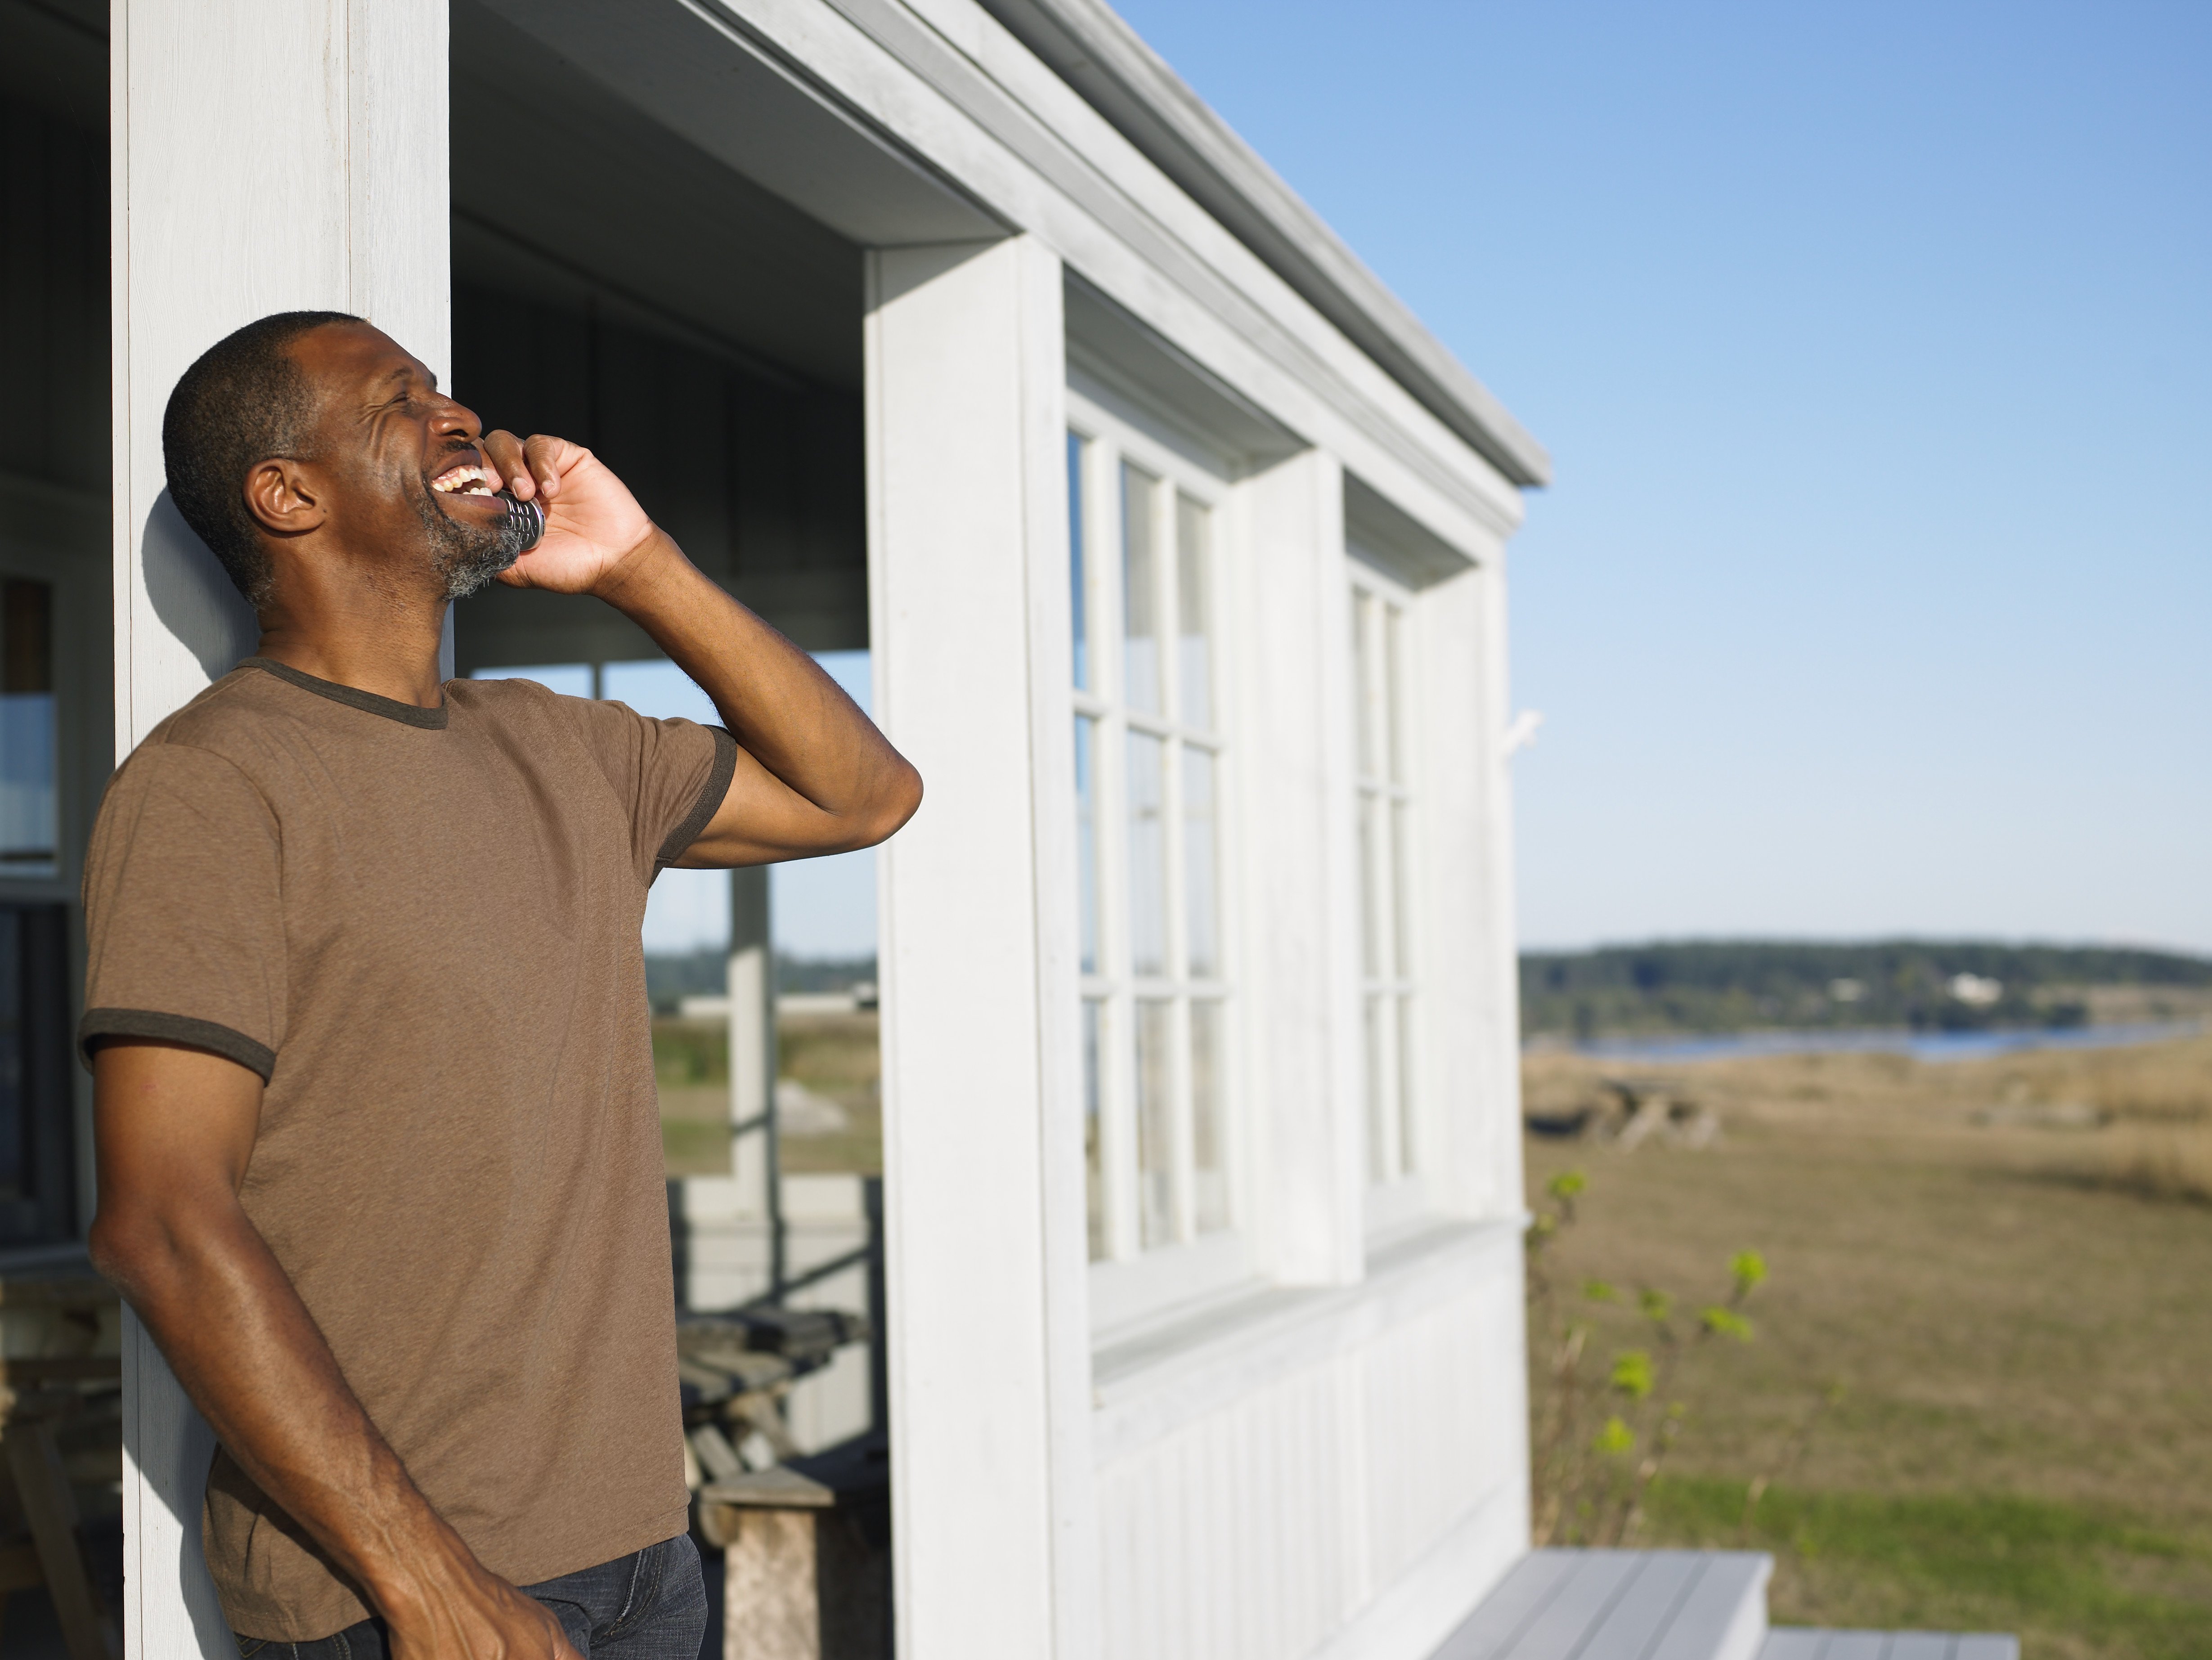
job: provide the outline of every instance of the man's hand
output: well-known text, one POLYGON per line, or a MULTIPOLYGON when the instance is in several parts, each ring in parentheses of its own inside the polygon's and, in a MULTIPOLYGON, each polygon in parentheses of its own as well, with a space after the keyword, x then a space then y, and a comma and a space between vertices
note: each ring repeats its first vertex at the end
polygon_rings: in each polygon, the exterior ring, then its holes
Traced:
POLYGON ((394 1596, 389 1603, 380 1598, 392 1640, 392 1660, 581 1660, 556 1618, 544 1606, 504 1581, 479 1570, 410 1604, 394 1596))
POLYGON ((648 539, 655 527, 625 485, 587 449, 561 438, 537 434, 525 441, 503 429, 485 433, 480 446, 491 468, 500 475, 491 487, 507 489, 522 501, 538 500, 548 516, 540 542, 497 579, 511 586, 576 594, 594 593, 648 539))
POLYGON ((394 1635, 397 1660, 577 1660, 550 1611, 486 1570, 424 1498, 349 1389, 324 1336, 237 1198, 258 1133, 263 1082, 249 1069, 204 1050, 143 1039, 105 1043, 94 1057, 99 1207, 88 1239, 94 1262, 138 1313, 222 1445, 262 1491, 307 1529, 385 1616, 394 1635))

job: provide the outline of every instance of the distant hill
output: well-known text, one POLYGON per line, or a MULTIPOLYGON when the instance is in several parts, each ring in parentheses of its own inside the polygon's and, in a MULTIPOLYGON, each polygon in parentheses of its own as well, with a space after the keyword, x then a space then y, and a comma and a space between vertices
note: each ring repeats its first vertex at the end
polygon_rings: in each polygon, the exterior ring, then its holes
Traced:
POLYGON ((2160 988, 2202 994, 2212 987, 2212 959, 2150 951, 1900 939, 1859 944, 1712 940, 1667 942, 1572 952, 1525 952, 1520 968, 1523 1034, 1579 1038, 1613 1035, 1832 1027, 1901 1027, 1936 1031, 2086 1025, 2096 1003, 2093 988, 2160 988))

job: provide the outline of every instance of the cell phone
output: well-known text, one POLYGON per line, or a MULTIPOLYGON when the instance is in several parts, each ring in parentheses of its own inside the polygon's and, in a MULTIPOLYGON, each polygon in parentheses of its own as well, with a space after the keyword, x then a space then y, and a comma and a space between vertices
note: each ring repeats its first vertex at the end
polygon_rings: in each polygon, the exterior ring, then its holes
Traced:
POLYGON ((523 501, 505 489, 495 493, 504 502, 506 520, 509 527, 520 532, 523 538, 517 552, 528 552, 542 538, 545 524, 545 514, 537 500, 523 501))

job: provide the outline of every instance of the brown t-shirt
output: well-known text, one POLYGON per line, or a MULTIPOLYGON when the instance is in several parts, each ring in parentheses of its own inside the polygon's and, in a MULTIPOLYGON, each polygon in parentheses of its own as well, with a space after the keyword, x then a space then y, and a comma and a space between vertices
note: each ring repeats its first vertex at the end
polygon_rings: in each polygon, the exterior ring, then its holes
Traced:
MULTIPOLYGON (((329 1341, 349 1384, 428 1499, 495 1573, 526 1585, 673 1538, 686 1524, 670 1246, 640 933, 648 885, 699 834, 726 793, 736 748, 720 729, 643 718, 620 704, 559 696, 526 680, 450 681, 436 710, 397 702, 251 659, 156 727, 117 773, 100 807, 84 877, 90 961, 82 1036, 173 1038, 229 1056, 267 1080, 242 1202, 329 1341)), ((227 1616, 240 1633, 272 1640, 309 1641, 366 1617, 365 1603, 299 1528, 219 1451, 210 1480, 203 1537, 227 1616)))

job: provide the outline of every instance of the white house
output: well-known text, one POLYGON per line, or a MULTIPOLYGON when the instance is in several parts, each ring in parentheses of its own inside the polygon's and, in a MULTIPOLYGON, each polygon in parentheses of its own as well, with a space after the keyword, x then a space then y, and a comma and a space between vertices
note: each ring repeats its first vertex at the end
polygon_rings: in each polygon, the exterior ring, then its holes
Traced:
MULTIPOLYGON (((287 307, 357 311, 414 348, 492 419, 634 442, 637 493, 707 569, 807 647, 869 646, 878 719, 927 779, 927 803, 880 866, 890 1367, 899 1651, 912 1660, 1216 1660, 1428 1656, 1527 1546, 1515 985, 1505 734, 1505 549, 1545 453, 1294 195, 1098 0, 0 0, 7 146, 5 335, 49 395, 1 412, 0 538, 9 708, 48 747, 8 749, 0 887, 17 974, 9 1037, 34 1082, 15 1097, 15 1248, 67 1243, 87 1210, 82 1089, 53 1070, 68 1023, 53 991, 85 825, 112 758, 251 646, 241 609, 161 494, 161 410, 183 366, 228 328, 287 307), (112 312, 83 299, 112 252, 112 312)), ((228 1653, 196 1554, 206 1441, 149 1343, 126 1335, 130 1652, 228 1653)), ((458 667, 646 655, 589 605, 499 591, 459 609, 458 667)))

